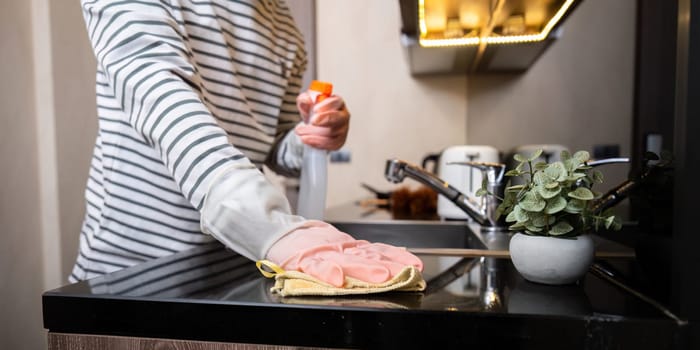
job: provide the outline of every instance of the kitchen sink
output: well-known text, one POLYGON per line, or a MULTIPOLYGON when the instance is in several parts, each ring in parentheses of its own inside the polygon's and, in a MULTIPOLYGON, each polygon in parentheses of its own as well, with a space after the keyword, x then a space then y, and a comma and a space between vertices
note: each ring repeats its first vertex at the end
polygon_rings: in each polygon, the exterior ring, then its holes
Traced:
MULTIPOLYGON (((453 256, 486 256, 504 258, 508 258, 509 245, 511 234, 501 231, 492 231, 487 228, 481 228, 477 223, 458 221, 384 220, 380 221, 362 220, 327 220, 340 230, 349 234, 355 238, 375 242, 379 242, 407 248, 418 254, 453 256)), ((596 235, 592 235, 596 249, 596 256, 600 258, 616 258, 633 259, 636 255, 634 249, 596 235)))
POLYGON ((494 245, 494 239, 507 241, 503 244, 507 244, 508 234, 500 233, 484 234, 478 226, 466 222, 436 221, 399 221, 395 220, 387 221, 359 221, 343 221, 329 222, 340 230, 349 234, 355 238, 410 248, 437 248, 502 249, 502 244, 494 245))
POLYGON ((482 277, 500 271, 501 259, 476 259, 489 251, 506 250, 511 236, 507 233, 483 231, 478 224, 462 221, 439 221, 397 220, 375 221, 349 220, 351 221, 328 221, 340 230, 360 239, 405 247, 418 255, 424 263, 423 275, 428 283, 427 295, 444 287, 453 295, 463 295, 468 303, 474 303, 479 292, 475 288, 489 281, 495 281, 496 279, 484 277, 484 283, 480 282, 482 277), (442 253, 446 250, 463 252, 470 251, 469 255, 442 253))

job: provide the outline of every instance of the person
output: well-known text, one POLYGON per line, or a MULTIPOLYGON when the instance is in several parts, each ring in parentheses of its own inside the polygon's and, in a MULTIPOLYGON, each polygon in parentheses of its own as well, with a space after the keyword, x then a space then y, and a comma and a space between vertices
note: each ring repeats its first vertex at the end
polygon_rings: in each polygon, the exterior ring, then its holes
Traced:
POLYGON ((97 60, 96 89, 99 125, 86 191, 86 213, 79 241, 79 252, 69 281, 84 280, 217 240, 251 260, 266 258, 287 269, 300 270, 335 285, 342 285, 345 275, 371 282, 385 282, 407 264, 422 268, 422 261, 402 248, 357 240, 327 223, 292 215, 286 196, 266 179, 260 169, 265 164, 280 174, 298 176, 304 144, 332 151, 344 145, 349 128, 350 114, 342 98, 336 95, 313 106, 308 94, 300 90, 307 59, 302 38, 283 0, 222 1, 149 0, 131 1, 80 0, 88 34, 97 60), (300 122, 300 118, 308 118, 311 107, 316 116, 311 126, 300 122))

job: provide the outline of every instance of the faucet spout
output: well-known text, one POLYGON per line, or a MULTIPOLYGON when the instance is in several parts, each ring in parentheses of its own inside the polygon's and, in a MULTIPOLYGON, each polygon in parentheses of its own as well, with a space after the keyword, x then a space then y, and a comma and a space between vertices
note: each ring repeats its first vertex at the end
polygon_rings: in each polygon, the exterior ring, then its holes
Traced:
MULTIPOLYGON (((615 206, 635 192, 639 188, 645 185, 665 172, 673 169, 669 160, 665 160, 658 164, 649 164, 647 160, 643 170, 637 175, 624 181, 611 189, 591 204, 590 210, 595 214, 599 214, 606 210, 615 206)), ((587 163, 592 166, 615 163, 629 163, 629 158, 613 158, 600 160, 598 164, 590 164, 595 162, 587 163)))
POLYGON ((609 164, 614 164, 629 163, 629 158, 627 157, 618 157, 614 158, 608 158, 590 161, 586 163, 587 165, 592 167, 596 167, 609 164))
MULTIPOLYGON (((447 198, 477 222, 484 227, 501 228, 505 227, 501 220, 497 219, 495 213, 499 199, 492 196, 488 196, 477 199, 472 198, 436 176, 420 167, 399 159, 391 159, 386 162, 385 175, 386 179, 394 183, 401 183, 407 176, 429 187, 447 198)), ((475 163, 473 164, 464 164, 477 167, 482 166, 494 166, 494 165, 483 163, 475 163)), ((502 181, 502 169, 500 176, 496 176, 499 185, 502 181)), ((494 192, 502 199, 502 187, 500 191, 494 192)), ((496 166, 505 167, 501 163, 496 166)), ((483 175, 487 178, 487 173, 483 175)))

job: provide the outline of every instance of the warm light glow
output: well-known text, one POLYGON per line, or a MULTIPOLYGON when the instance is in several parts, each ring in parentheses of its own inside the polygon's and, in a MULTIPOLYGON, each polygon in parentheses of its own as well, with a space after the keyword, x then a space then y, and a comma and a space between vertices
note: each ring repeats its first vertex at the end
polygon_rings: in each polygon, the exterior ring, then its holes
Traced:
POLYGON ((478 45, 483 42, 487 44, 510 44, 542 41, 546 39, 551 31, 561 19, 575 0, 567 0, 552 17, 543 28, 540 33, 523 35, 495 36, 483 37, 484 38, 474 37, 453 38, 447 39, 428 38, 428 32, 426 24, 425 11, 425 0, 418 0, 418 9, 420 33, 419 44, 423 47, 442 47, 465 46, 471 46, 478 45))
POLYGON ((460 24, 466 28, 474 28, 479 26, 481 22, 481 20, 477 13, 473 12, 463 11, 464 12, 460 12, 460 24))
POLYGON ((531 42, 535 42, 544 40, 547 36, 542 36, 540 32, 539 34, 508 36, 492 37, 483 38, 484 42, 488 44, 509 44, 531 42))
POLYGON ((471 37, 469 38, 443 39, 420 39, 419 42, 420 46, 427 47, 440 47, 463 46, 471 46, 480 44, 480 39, 477 37, 471 37))
POLYGON ((462 26, 466 29, 472 29, 477 28, 484 25, 488 18, 482 18, 482 13, 487 13, 488 9, 488 4, 484 2, 470 1, 468 2, 462 1, 459 6, 458 12, 459 14, 459 20, 462 26))
POLYGON ((546 20, 547 12, 545 6, 540 6, 536 7, 532 6, 534 7, 528 9, 528 10, 525 14, 525 19, 526 25, 531 27, 539 25, 546 20))
POLYGON ((428 32, 441 32, 445 30, 447 26, 448 19, 447 8, 447 4, 442 1, 431 1, 425 5, 425 12, 424 10, 426 28, 428 32))
POLYGON ((420 37, 424 37, 427 33, 427 27, 425 21, 425 9, 424 0, 419 0, 418 5, 419 26, 420 28, 420 37))
POLYGON ((545 26, 541 32, 537 34, 531 35, 508 36, 498 37, 492 37, 484 38, 487 44, 501 44, 512 43, 533 42, 545 40, 550 32, 563 16, 572 4, 574 0, 567 0, 545 26))

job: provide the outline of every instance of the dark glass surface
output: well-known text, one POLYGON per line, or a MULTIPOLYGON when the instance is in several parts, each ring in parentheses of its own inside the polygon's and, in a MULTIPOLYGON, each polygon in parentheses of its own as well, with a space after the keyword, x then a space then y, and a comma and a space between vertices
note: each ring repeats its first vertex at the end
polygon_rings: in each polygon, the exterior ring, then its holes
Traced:
POLYGON ((646 318, 663 318, 659 311, 592 275, 587 276, 581 284, 562 286, 550 286, 528 282, 519 276, 508 260, 443 257, 422 257, 426 265, 424 277, 428 283, 428 289, 421 293, 399 292, 364 296, 320 297, 280 297, 269 292, 273 280, 262 277, 254 263, 217 243, 208 245, 110 274, 50 291, 48 295, 74 295, 88 297, 114 297, 132 299, 181 299, 214 303, 306 305, 364 308, 405 308, 414 310, 455 311, 573 316, 581 317, 599 315, 646 318))
POLYGON ((677 323, 646 302, 591 274, 577 285, 549 286, 527 282, 518 275, 509 261, 483 258, 423 257, 428 290, 418 293, 399 292, 351 297, 280 297, 269 292, 273 280, 262 277, 253 263, 218 244, 214 243, 90 280, 62 287, 45 293, 43 297, 45 327, 55 332, 106 334, 295 345, 337 347, 392 347, 399 344, 456 345, 495 344, 527 346, 566 345, 577 346, 601 341, 606 345, 633 345, 639 348, 671 346, 680 333, 677 323), (399 333, 404 338, 391 340, 399 333))

